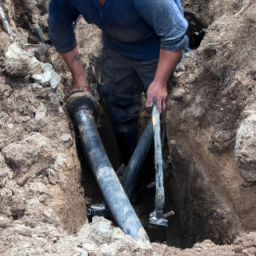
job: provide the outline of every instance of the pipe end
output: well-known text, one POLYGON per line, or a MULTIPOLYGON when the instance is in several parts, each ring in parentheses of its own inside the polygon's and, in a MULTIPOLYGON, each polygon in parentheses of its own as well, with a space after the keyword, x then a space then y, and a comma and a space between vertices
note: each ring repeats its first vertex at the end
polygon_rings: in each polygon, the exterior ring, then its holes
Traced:
POLYGON ((77 92, 71 95, 68 99, 65 106, 67 111, 69 115, 72 120, 75 120, 77 112, 84 109, 91 111, 91 112, 96 120, 97 115, 99 111, 100 106, 97 100, 90 94, 92 93, 85 91, 87 92, 77 92))

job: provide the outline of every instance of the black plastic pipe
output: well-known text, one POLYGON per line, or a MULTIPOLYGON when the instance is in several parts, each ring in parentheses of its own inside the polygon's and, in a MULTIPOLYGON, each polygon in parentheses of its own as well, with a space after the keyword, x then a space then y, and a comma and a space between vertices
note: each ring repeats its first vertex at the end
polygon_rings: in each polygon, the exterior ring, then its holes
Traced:
POLYGON ((119 180, 108 158, 98 132, 98 130, 91 110, 79 108, 82 110, 77 111, 75 115, 78 128, 79 129, 80 137, 88 159, 99 186, 107 204, 116 222, 124 232, 132 237, 136 241, 140 240, 149 241, 149 239, 142 225, 129 201, 119 180))
POLYGON ((130 199, 132 192, 133 189, 135 185, 140 171, 144 161, 151 146, 153 142, 153 136, 154 138, 152 119, 150 119, 150 120, 142 135, 134 152, 127 166, 123 175, 123 177, 122 184, 125 192, 129 199, 130 199))

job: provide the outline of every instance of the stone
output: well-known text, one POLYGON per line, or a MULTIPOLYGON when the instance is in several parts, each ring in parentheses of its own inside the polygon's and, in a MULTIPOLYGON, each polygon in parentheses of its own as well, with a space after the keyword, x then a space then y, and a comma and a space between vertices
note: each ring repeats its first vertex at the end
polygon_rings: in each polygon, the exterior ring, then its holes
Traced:
POLYGON ((62 141, 65 142, 72 141, 72 138, 70 134, 62 133, 64 134, 60 134, 62 135, 60 136, 62 141))
POLYGON ((33 89, 41 89, 44 87, 38 83, 33 83, 32 85, 33 89))
POLYGON ((51 64, 47 63, 41 63, 41 65, 42 73, 38 74, 33 74, 32 77, 34 79, 40 83, 40 84, 44 85, 48 82, 49 82, 52 88, 55 89, 56 89, 58 85, 59 85, 61 81, 61 77, 55 72, 51 64))
POLYGON ((5 159, 5 161, 13 166, 14 174, 17 176, 22 176, 26 177, 29 171, 35 174, 41 171, 41 169, 51 165, 54 160, 54 155, 53 150, 51 147, 51 142, 44 136, 39 133, 35 133, 25 138, 20 144, 14 143, 9 145, 2 150, 2 153, 5 159), (33 167, 33 165, 37 160, 37 166, 33 167))
POLYGON ((36 121, 38 125, 45 125, 47 123, 47 119, 46 116, 47 110, 46 106, 42 103, 40 103, 40 104, 36 111, 35 120, 36 121))
POLYGON ((4 78, 1 83, 1 76, 0 78, 0 99, 3 100, 9 97, 13 91, 11 87, 9 85, 5 83, 4 78))
POLYGON ((5 61, 5 67, 7 72, 10 76, 17 77, 24 77, 28 74, 29 70, 29 65, 32 54, 29 53, 22 50, 17 42, 13 42, 8 48, 8 50, 5 55, 6 56, 5 61))
POLYGON ((250 182, 256 182, 256 157, 255 159, 256 151, 256 114, 252 114, 245 119, 244 119, 237 132, 236 139, 235 152, 236 160, 238 164, 240 172, 245 181, 250 182))
POLYGON ((58 154, 57 155, 56 160, 53 166, 53 169, 56 171, 61 171, 64 166, 65 168, 66 162, 67 164, 67 159, 66 155, 65 155, 61 153, 60 153, 58 154))

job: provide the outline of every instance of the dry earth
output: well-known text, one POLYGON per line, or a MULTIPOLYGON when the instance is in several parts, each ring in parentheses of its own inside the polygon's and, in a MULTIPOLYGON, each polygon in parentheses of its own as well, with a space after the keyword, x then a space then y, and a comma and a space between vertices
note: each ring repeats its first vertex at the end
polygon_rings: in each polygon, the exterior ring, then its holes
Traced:
POLYGON ((256 214, 255 179, 256 172, 255 165, 255 85, 256 22, 255 18, 256 10, 256 4, 252 1, 184 1, 185 10, 193 13, 200 19, 204 17, 203 22, 208 25, 208 30, 199 48, 185 55, 183 61, 180 65, 180 72, 175 75, 175 86, 168 102, 167 124, 168 142, 172 167, 171 173, 172 195, 176 205, 181 227, 180 232, 181 247, 189 246, 196 242, 207 238, 217 243, 232 243, 237 234, 244 231, 254 231, 256 227, 255 214, 256 214))

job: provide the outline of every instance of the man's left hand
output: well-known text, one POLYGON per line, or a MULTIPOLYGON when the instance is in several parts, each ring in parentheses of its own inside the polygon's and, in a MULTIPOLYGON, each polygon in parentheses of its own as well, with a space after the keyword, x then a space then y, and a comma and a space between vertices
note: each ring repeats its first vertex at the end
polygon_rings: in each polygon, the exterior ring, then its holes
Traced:
POLYGON ((179 60, 181 56, 182 50, 174 51, 169 51, 161 49, 160 51, 160 55, 158 65, 156 72, 155 77, 153 81, 150 85, 147 92, 147 101, 146 105, 151 107, 154 102, 155 102, 160 113, 165 110, 166 106, 167 92, 167 87, 166 85, 169 77, 173 71, 179 60))
POLYGON ((167 89, 166 84, 158 83, 160 82, 153 81, 149 87, 147 93, 147 99, 146 106, 152 106, 154 102, 155 102, 160 113, 166 109, 167 91, 167 89))

